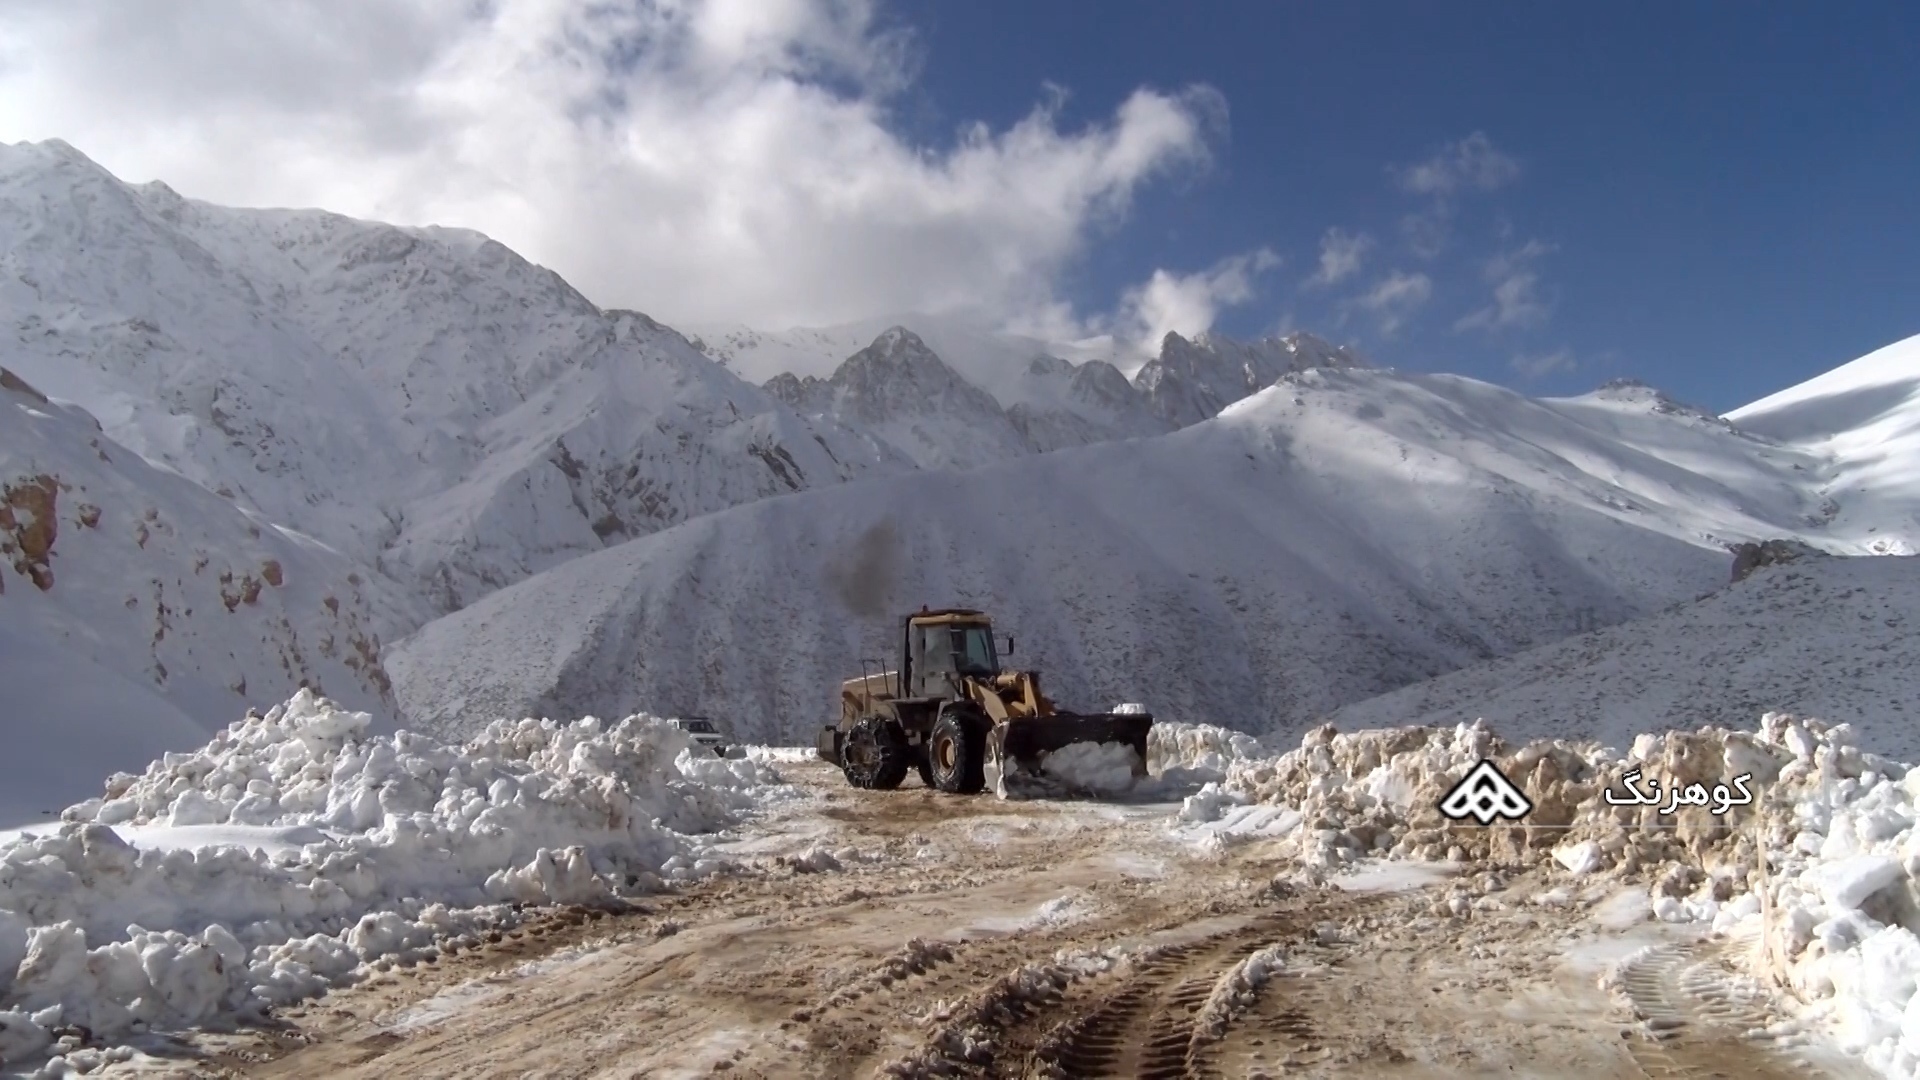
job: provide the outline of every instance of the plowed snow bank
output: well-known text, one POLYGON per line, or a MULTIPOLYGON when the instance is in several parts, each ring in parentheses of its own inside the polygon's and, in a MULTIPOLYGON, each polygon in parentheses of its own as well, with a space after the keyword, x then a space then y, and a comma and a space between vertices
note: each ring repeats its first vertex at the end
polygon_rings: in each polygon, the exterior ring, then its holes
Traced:
POLYGON ((140 776, 116 775, 105 796, 69 809, 57 829, 0 847, 0 1060, 13 1061, 43 1052, 63 1033, 109 1040, 148 1028, 181 1027, 315 994, 379 959, 414 953, 511 918, 509 904, 591 903, 719 869, 692 834, 716 831, 772 791, 780 777, 760 762, 714 759, 667 722, 636 715, 618 723, 498 722, 463 747, 408 733, 368 738, 368 718, 303 691, 286 704, 233 725, 198 752, 167 755, 140 776), (169 831, 195 834, 214 846, 168 845, 169 831), (255 834, 271 839, 255 848, 225 842, 255 834), (131 846, 115 826, 138 834, 142 847, 131 846))
MULTIPOLYGON (((1593 743, 1546 739, 1514 747, 1482 724, 1337 733, 1327 726, 1308 733, 1300 748, 1272 758, 1232 761, 1224 778, 1187 800, 1173 826, 1211 844, 1264 837, 1308 867, 1332 869, 1371 855, 1540 868, 1555 878, 1611 877, 1647 888, 1650 917, 1672 922, 1704 921, 1720 931, 1755 931, 1764 945, 1753 962, 1754 973, 1795 989, 1843 1048, 1891 1076, 1920 1077, 1920 832, 1920 771, 1859 749, 1852 727, 1769 712, 1755 731, 1704 730, 1640 735, 1623 756, 1593 743), (1534 803, 1523 828, 1447 821, 1437 807, 1448 791, 1481 759, 1491 759, 1534 803), (1724 792, 1728 801, 1691 806, 1669 803, 1673 792, 1724 792), (1624 779, 1631 774, 1640 791, 1659 791, 1659 802, 1614 804, 1632 794, 1624 779), (1754 794, 1750 805, 1737 801, 1742 785, 1754 794), (1258 817, 1261 828, 1236 827, 1258 817)), ((1577 888, 1548 892, 1569 903, 1577 888)))

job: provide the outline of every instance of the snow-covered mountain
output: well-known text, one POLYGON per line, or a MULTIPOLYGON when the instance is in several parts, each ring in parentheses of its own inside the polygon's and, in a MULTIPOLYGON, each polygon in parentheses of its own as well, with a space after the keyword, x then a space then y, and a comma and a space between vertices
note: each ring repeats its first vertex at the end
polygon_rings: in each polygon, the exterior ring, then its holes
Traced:
POLYGON ((746 738, 801 739, 830 712, 835 683, 892 648, 894 617, 921 604, 969 603, 993 610, 1063 702, 1093 707, 1140 699, 1170 718, 1210 720, 1257 731, 1295 728, 1339 706, 1472 663, 1650 613, 1725 584, 1730 540, 1794 534, 1815 506, 1781 479, 1802 456, 1634 386, 1545 403, 1465 378, 1323 368, 1290 376, 1212 419, 1162 437, 1063 451, 962 473, 931 473, 796 495, 723 512, 567 565, 433 624, 396 648, 391 667, 411 721, 449 728, 498 715, 616 715, 636 707, 726 715, 746 738))
POLYGON ((840 423, 873 434, 926 468, 971 467, 1033 453, 1033 449, 996 399, 955 372, 913 332, 895 326, 881 333, 871 344, 850 356, 828 379, 781 374, 765 383, 767 391, 805 415, 827 415, 840 423))
POLYGON ((599 310, 557 276, 476 233, 444 229, 403 229, 312 211, 227 209, 184 199, 160 184, 123 184, 65 143, 0 145, 0 343, 9 366, 50 395, 91 409, 114 438, 216 491, 381 569, 442 611, 576 556, 728 505, 911 465, 882 445, 823 420, 807 419, 711 362, 676 333, 637 313, 599 310))
POLYGON ((1826 533, 1875 554, 1920 554, 1920 335, 1895 343, 1819 376, 1727 414, 1741 429, 1780 440, 1812 455, 1818 462, 1807 469, 1821 493, 1826 533))
POLYGON ((1768 567, 1714 595, 1641 619, 1478 665, 1340 709, 1329 718, 1343 731, 1418 723, 1443 726, 1484 717, 1505 738, 1562 737, 1596 738, 1624 748, 1637 732, 1714 725, 1745 730, 1769 710, 1784 710, 1853 724, 1866 748, 1906 760, 1920 752, 1920 735, 1911 720, 1920 696, 1920 558, 1827 558, 1768 567))
POLYGON ((0 742, 0 823, 29 819, 99 787, 103 768, 136 770, 162 753, 192 747, 254 705, 269 705, 308 684, 391 725, 395 710, 363 570, 314 541, 279 527, 173 472, 154 466, 104 433, 91 415, 46 399, 31 383, 0 367, 0 689, 0 742))
POLYGON ((916 314, 893 319, 771 333, 734 328, 708 329, 692 340, 710 356, 751 378, 772 371, 766 388, 796 407, 859 428, 893 426, 903 450, 924 466, 990 460, 1116 439, 1157 435, 1204 420, 1288 374, 1314 367, 1367 366, 1357 352, 1300 332, 1244 344, 1212 333, 1189 339, 1169 332, 1152 356, 1119 350, 1109 338, 1057 343, 981 329, 964 319, 916 314), (876 370, 871 350, 891 352, 902 333, 912 341, 916 362, 876 370), (945 427, 962 439, 981 428, 976 446, 954 446, 934 435, 945 427), (1008 439, 1003 420, 1015 427, 1018 439, 1008 439), (1116 363, 1137 369, 1130 380, 1116 363))

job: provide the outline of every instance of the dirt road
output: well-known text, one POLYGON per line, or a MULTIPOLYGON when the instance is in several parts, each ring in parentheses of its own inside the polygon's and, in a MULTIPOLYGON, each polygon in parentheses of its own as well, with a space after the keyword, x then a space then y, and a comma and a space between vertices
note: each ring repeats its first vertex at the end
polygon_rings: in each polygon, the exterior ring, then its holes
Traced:
POLYGON ((1209 853, 1167 831, 1169 806, 1001 802, 936 795, 913 786, 894 793, 855 792, 817 763, 780 767, 810 792, 730 845, 747 869, 617 912, 552 912, 466 952, 401 969, 275 1018, 280 1027, 189 1039, 172 1062, 142 1071, 230 1077, 854 1077, 858 1076, 1763 1077, 1863 1075, 1785 1022, 1771 994, 1732 975, 1727 950, 1741 947, 1649 923, 1631 893, 1594 896, 1490 867, 1447 868, 1397 864, 1323 881, 1301 876, 1251 842, 1209 853), (796 870, 791 855, 818 844, 839 852, 840 869, 796 870), (1629 958, 1604 989, 1602 974, 1629 958))

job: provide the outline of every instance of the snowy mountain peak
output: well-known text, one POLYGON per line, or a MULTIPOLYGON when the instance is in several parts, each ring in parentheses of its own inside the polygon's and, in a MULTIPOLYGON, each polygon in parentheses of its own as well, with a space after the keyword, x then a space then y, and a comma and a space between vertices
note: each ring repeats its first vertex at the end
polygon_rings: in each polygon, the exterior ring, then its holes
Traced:
POLYGON ((1623 377, 1609 380, 1585 396, 1588 400, 1641 409, 1660 414, 1685 417, 1731 429, 1735 426, 1707 410, 1679 401, 1661 390, 1637 378, 1623 377))
POLYGON ((910 360, 923 357, 937 359, 919 336, 903 326, 896 325, 889 328, 876 337, 868 350, 876 355, 890 359, 898 357, 910 360))
POLYGON ((828 416, 871 433, 924 467, 970 466, 1030 453, 1024 438, 996 398, 958 374, 914 332, 900 325, 883 330, 868 346, 848 357, 828 379, 784 373, 768 381, 763 389, 807 415, 828 416))
POLYGON ((1132 382, 1147 398, 1154 413, 1175 426, 1185 427, 1217 415, 1228 406, 1278 381, 1285 375, 1311 369, 1365 367, 1370 364, 1350 347, 1337 347, 1304 332, 1243 343, 1209 333, 1189 339, 1170 331, 1162 340, 1159 355, 1142 367, 1132 382))

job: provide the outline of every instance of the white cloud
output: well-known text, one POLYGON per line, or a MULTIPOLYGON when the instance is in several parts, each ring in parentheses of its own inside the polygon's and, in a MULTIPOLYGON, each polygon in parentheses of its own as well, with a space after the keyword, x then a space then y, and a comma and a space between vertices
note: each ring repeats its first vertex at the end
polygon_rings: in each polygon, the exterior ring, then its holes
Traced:
POLYGON ((1533 239, 1518 248, 1498 254, 1488 261, 1485 272, 1493 286, 1491 303, 1464 316, 1455 323, 1456 331, 1479 329, 1493 331, 1537 326, 1546 323, 1552 305, 1540 296, 1540 276, 1532 267, 1533 261, 1553 250, 1553 246, 1533 239))
POLYGON ((1420 259, 1433 259, 1444 251, 1451 237, 1452 227, 1452 205, 1444 200, 1437 200, 1421 211, 1405 215, 1401 221, 1401 230, 1410 251, 1420 259))
POLYGON ((882 24, 874 0, 488 0, 284 0, 271 4, 224 0, 155 4, 142 0, 12 0, 0 29, 0 139, 64 138, 128 180, 163 178, 187 195, 238 205, 311 205, 399 223, 477 227, 566 276, 602 305, 639 307, 672 322, 820 323, 901 311, 979 309, 1004 317, 1060 309, 1053 283, 1100 229, 1125 215, 1135 191, 1175 170, 1204 168, 1224 127, 1225 101, 1212 89, 1136 90, 1101 122, 1066 130, 1053 94, 1007 129, 968 125, 950 148, 916 145, 890 126, 890 108, 914 78, 914 39, 882 24))
POLYGON ((1478 130, 1463 139, 1447 144, 1426 160, 1410 166, 1388 168, 1404 191, 1428 197, 1427 206, 1403 216, 1399 225, 1409 251, 1420 259, 1434 259, 1446 249, 1452 237, 1456 196, 1469 191, 1492 191, 1517 179, 1520 169, 1517 159, 1494 147, 1490 138, 1478 130))
POLYGON ((1534 355, 1515 354, 1508 364, 1515 373, 1527 379, 1539 379, 1556 373, 1571 373, 1578 367, 1570 349, 1562 348, 1549 353, 1534 355))
POLYGON ((1221 261, 1208 270, 1186 275, 1157 269, 1148 281, 1129 290, 1122 300, 1117 333, 1125 339, 1154 349, 1169 331, 1188 337, 1209 330, 1221 309, 1253 299, 1255 276, 1279 265, 1280 259, 1265 248, 1221 261))
POLYGON ((1315 273, 1306 279, 1304 284, 1310 287, 1334 285, 1360 272, 1365 255, 1374 245, 1372 238, 1363 233, 1349 234, 1338 228, 1330 228, 1321 240, 1319 264, 1315 273))
POLYGON ((1489 280, 1497 280, 1508 276, 1524 268, 1535 260, 1557 250, 1557 245, 1549 244, 1536 239, 1530 239, 1519 247, 1497 253, 1487 262, 1486 271, 1489 280))
POLYGON ((1431 295, 1432 281, 1426 274, 1417 272, 1411 273, 1395 270, 1377 282, 1374 287, 1354 301, 1354 305, 1376 316, 1382 335, 1392 336, 1412 313, 1425 304, 1431 295))
POLYGON ((1519 165, 1516 159, 1494 147, 1489 137, 1482 132, 1476 131, 1465 138, 1447 145, 1427 160, 1397 171, 1401 186, 1412 193, 1447 197, 1468 189, 1487 191, 1494 190, 1516 179, 1519 173, 1519 165))

